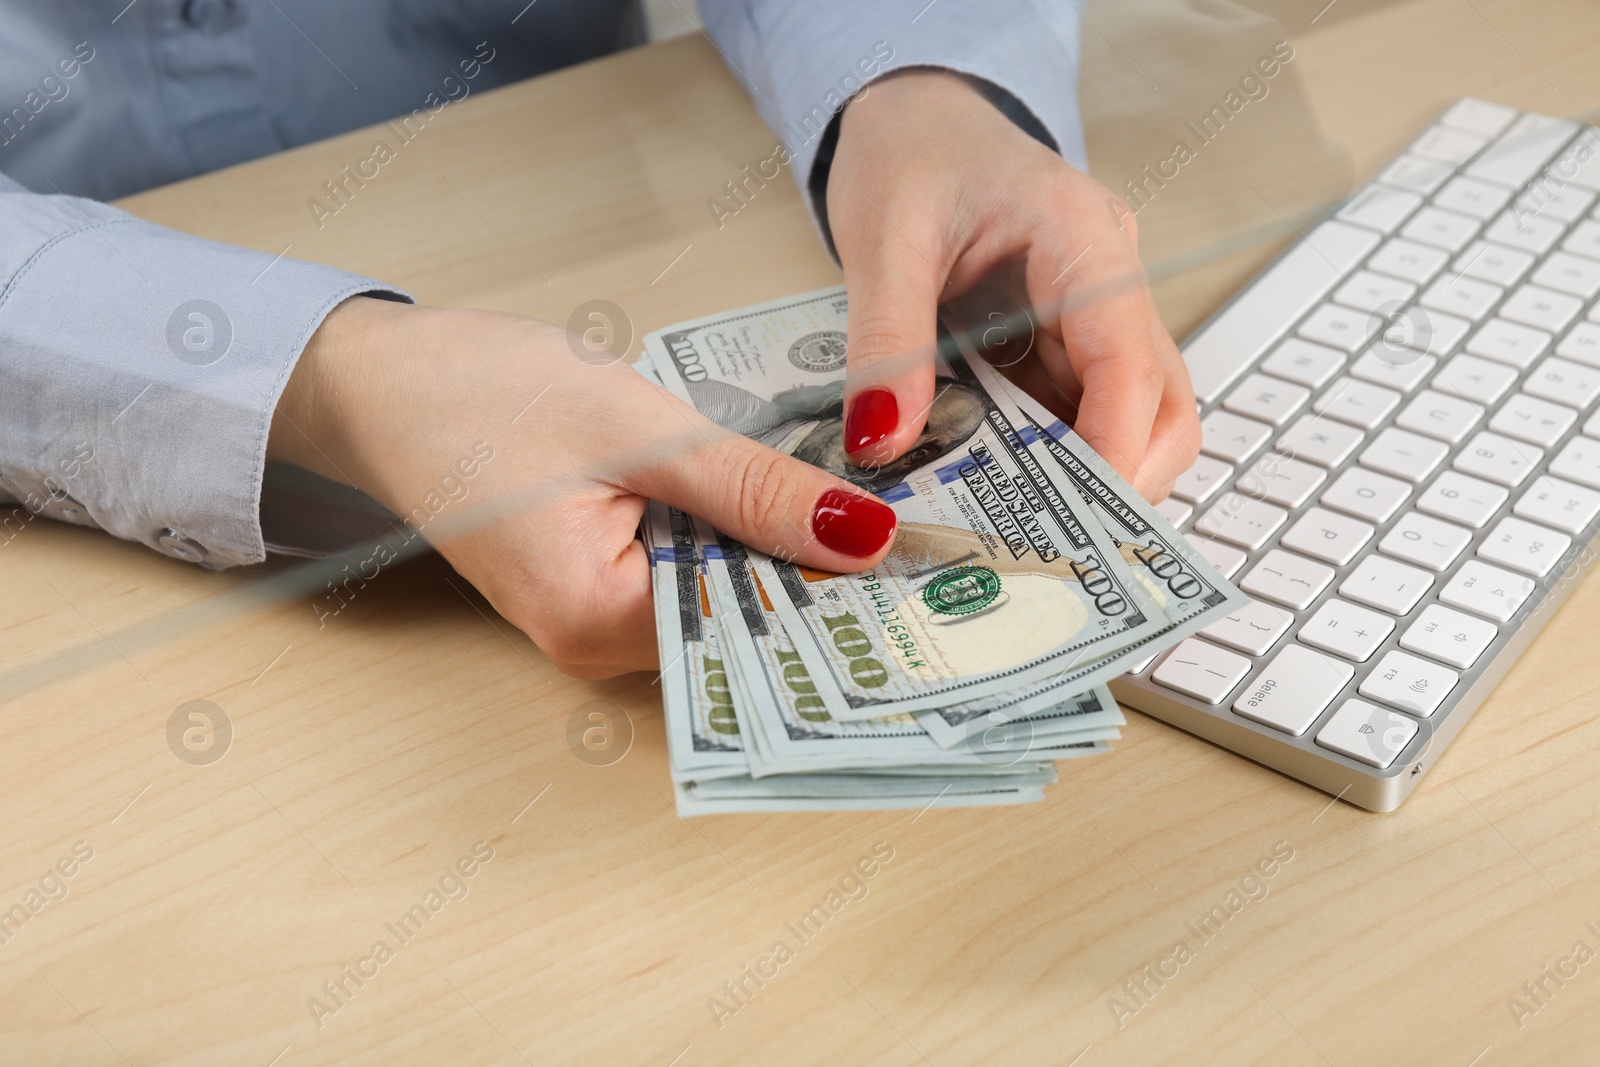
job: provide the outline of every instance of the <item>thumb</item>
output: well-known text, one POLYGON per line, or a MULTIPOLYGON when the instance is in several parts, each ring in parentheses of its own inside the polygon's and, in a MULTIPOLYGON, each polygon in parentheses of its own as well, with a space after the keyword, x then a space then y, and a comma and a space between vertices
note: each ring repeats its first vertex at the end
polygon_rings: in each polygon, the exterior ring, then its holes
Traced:
POLYGON ((918 441, 934 396, 936 319, 944 279, 909 241, 894 230, 878 229, 846 254, 842 251, 848 298, 848 355, 844 444, 851 461, 860 465, 883 465, 899 457, 918 441))
POLYGON ((697 446, 628 479, 627 488, 701 518, 727 534, 769 555, 827 571, 848 572, 866 569, 881 560, 892 542, 898 519, 892 509, 873 496, 816 467, 710 423, 697 446))

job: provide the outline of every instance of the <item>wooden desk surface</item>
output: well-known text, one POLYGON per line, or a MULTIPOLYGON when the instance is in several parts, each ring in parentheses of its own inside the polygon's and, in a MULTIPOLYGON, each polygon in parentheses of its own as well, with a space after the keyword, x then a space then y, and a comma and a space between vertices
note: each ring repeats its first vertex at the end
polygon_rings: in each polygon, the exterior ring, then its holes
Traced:
MULTIPOLYGON (((0 947, 0 1063, 209 1064, 462 1063, 818 1064, 1443 1063, 1593 1062, 1600 1035, 1600 962, 1586 962, 1539 1006, 1522 988, 1583 943, 1600 950, 1600 726, 1594 722, 1600 583, 1586 582, 1399 813, 1373 816, 1134 713, 1113 755, 1064 768, 1046 803, 1017 809, 677 819, 672 808, 659 702, 648 675, 589 685, 564 678, 435 559, 393 569, 320 630, 306 598, 251 599, 290 564, 213 575, 76 528, 33 523, 0 550, 7 771, 0 793, 0 910, 21 902, 60 861, 66 886, 0 947), (220 762, 191 766, 168 749, 168 718, 189 700, 213 701, 231 721, 232 741, 220 762), (631 748, 610 766, 582 762, 569 745, 569 722, 597 700, 631 721, 631 748), (876 848, 892 856, 810 941, 789 929, 876 848), (1205 943, 1190 930, 1275 848, 1291 858, 1205 943), (1117 1022, 1108 1003, 1131 978, 1145 983, 1144 1005, 1117 1022), (426 925, 394 928, 419 903, 426 925), (780 940, 793 958, 762 965, 780 940), (1511 996, 1538 1009, 1513 1020, 1511 996), (1181 939, 1193 957, 1166 963, 1181 939)), ((585 299, 608 298, 628 311, 636 330, 835 282, 791 184, 776 181, 718 231, 704 201, 774 143, 704 40, 691 37, 466 101, 443 114, 319 231, 305 203, 374 137, 362 132, 132 199, 131 210, 189 231, 389 277, 428 302, 502 308, 562 321, 585 299)), ((1600 106, 1600 15, 1581 0, 1414 0, 1290 30, 1321 123, 1362 178, 1452 98, 1470 93, 1568 116, 1600 106)), ((1283 234, 1162 281, 1163 307, 1180 333, 1268 256, 1283 234)))

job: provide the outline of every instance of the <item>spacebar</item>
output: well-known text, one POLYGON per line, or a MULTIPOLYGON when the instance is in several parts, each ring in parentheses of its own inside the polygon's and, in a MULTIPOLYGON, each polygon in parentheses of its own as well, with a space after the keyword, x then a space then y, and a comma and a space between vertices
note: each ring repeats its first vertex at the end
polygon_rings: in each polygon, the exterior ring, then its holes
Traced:
POLYGON ((1379 243, 1379 233, 1329 220, 1318 227, 1253 282, 1225 310, 1188 339, 1183 349, 1198 400, 1203 404, 1216 400, 1233 380, 1379 243))

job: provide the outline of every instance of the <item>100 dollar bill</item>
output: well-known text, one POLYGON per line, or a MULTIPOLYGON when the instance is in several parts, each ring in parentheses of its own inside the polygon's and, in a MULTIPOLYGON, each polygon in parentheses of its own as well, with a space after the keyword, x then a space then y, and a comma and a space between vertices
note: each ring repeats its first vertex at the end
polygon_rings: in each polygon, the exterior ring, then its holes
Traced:
MULTIPOLYGON (((692 322, 646 337, 646 347, 666 386, 713 420, 838 474, 890 504, 901 520, 890 554, 870 573, 830 575, 757 556, 755 567, 831 715, 838 720, 866 719, 972 701, 1094 665, 1170 625, 1097 520, 1090 517, 1079 492, 1024 444, 1010 408, 997 401, 959 354, 942 368, 925 433, 905 456, 883 468, 860 469, 847 462, 842 446, 846 311, 842 288, 692 322)), ((1084 689, 1102 679, 1082 677, 1084 689)))

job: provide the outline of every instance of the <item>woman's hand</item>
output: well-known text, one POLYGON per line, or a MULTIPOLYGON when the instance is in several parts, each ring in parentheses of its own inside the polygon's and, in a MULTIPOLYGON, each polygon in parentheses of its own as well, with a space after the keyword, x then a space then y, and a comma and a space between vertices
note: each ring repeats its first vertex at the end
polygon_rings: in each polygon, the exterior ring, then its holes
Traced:
POLYGON ((861 465, 879 465, 901 455, 917 438, 933 397, 936 308, 969 290, 993 271, 1021 261, 1024 297, 1038 326, 1031 355, 1006 373, 1068 421, 1114 468, 1150 499, 1161 499, 1198 453, 1199 426, 1187 369, 1157 314, 1137 252, 1134 216, 1112 193, 1016 127, 961 75, 920 69, 894 73, 877 82, 845 109, 827 189, 828 216, 849 289, 849 376, 845 447, 861 465))
POLYGON ((468 495, 427 525, 423 534, 506 618, 526 632, 561 669, 581 677, 603 677, 658 664, 648 559, 635 534, 648 497, 679 507, 762 551, 832 572, 865 569, 884 557, 896 522, 891 509, 830 474, 721 428, 620 362, 602 366, 580 359, 569 335, 556 327, 510 314, 420 307, 355 297, 331 312, 301 357, 275 413, 268 454, 360 488, 400 516, 408 516, 486 444, 493 461, 479 465, 468 495))

